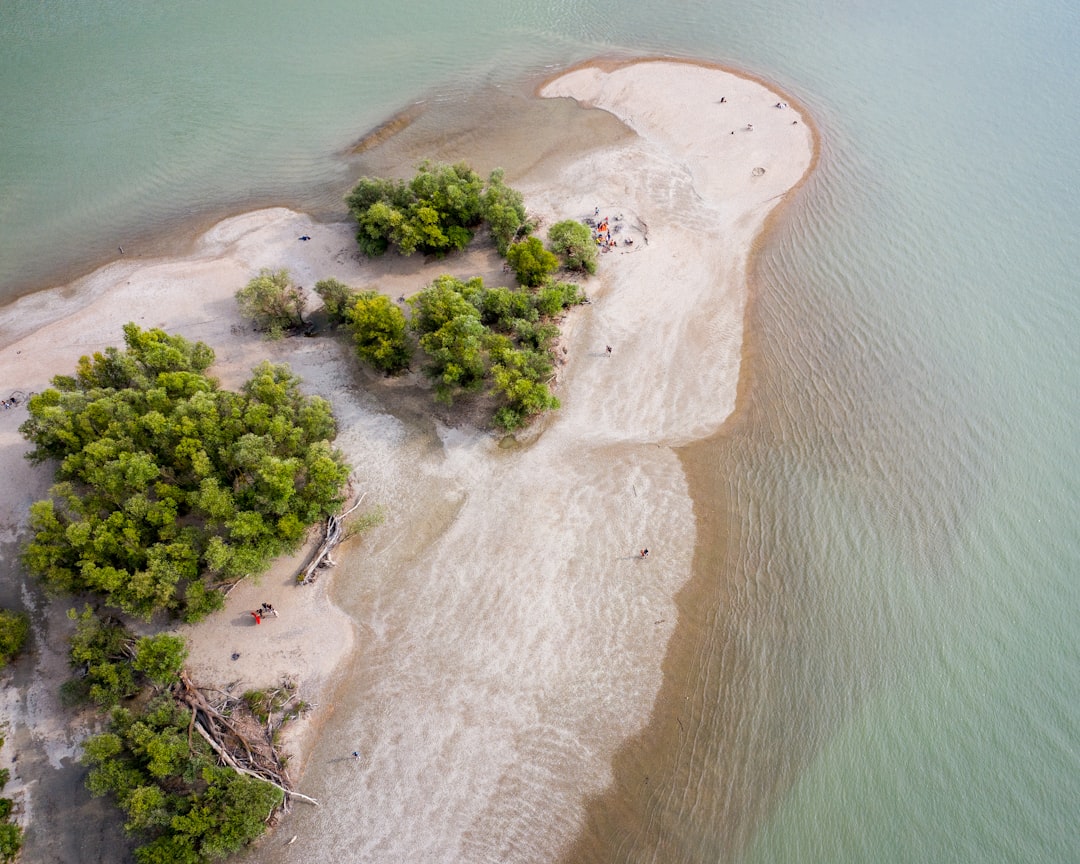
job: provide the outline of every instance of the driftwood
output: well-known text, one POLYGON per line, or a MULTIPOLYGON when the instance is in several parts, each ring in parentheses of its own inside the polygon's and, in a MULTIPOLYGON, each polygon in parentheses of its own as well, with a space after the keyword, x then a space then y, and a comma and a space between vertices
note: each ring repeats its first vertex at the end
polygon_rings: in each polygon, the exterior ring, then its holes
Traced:
POLYGON ((207 742, 226 764, 237 772, 273 786, 283 792, 288 798, 295 798, 318 807, 318 801, 279 784, 238 764, 221 745, 216 742, 200 723, 195 723, 195 729, 207 742))
POLYGON ((317 571, 330 566, 334 566, 335 562, 330 557, 330 553, 341 541, 344 537, 344 520, 359 507, 364 497, 362 494, 351 507, 340 514, 330 516, 327 521, 325 537, 308 566, 304 570, 301 578, 298 574, 297 581, 304 585, 313 583, 317 577, 317 571))
MULTIPOLYGON (((254 732, 248 732, 209 702, 184 670, 173 690, 174 697, 192 711, 187 734, 195 732, 205 739, 223 763, 237 772, 273 786, 286 794, 286 800, 294 798, 318 806, 318 801, 293 790, 286 772, 271 741, 270 726, 265 732, 260 724, 250 720, 254 732)), ((228 710, 238 704, 237 700, 228 699, 222 709, 228 710)))

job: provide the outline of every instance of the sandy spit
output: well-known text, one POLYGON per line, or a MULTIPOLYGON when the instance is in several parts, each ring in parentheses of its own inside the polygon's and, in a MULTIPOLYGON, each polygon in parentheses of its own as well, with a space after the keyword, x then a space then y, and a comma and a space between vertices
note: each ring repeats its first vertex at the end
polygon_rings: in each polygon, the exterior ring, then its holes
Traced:
MULTIPOLYGON (((584 66, 546 83, 540 94, 611 112, 638 135, 619 147, 590 151, 516 183, 544 221, 606 215, 620 245, 601 257, 601 273, 586 285, 592 301, 565 321, 559 390, 564 407, 517 449, 502 449, 491 435, 402 417, 395 392, 414 383, 361 382, 348 349, 328 339, 260 340, 239 318, 231 295, 263 266, 288 267, 302 286, 330 276, 395 297, 414 292, 441 271, 498 280, 498 264, 484 250, 438 262, 368 262, 357 257, 351 226, 316 224, 305 215, 275 208, 222 221, 181 258, 143 261, 136 251, 67 287, 32 295, 0 310, 0 381, 7 390, 41 390, 52 375, 70 371, 80 355, 122 342, 121 325, 129 320, 203 340, 218 351, 214 375, 234 387, 261 358, 289 362, 311 391, 332 399, 357 486, 385 511, 386 523, 340 554, 335 574, 304 590, 293 585, 298 560, 283 561, 259 582, 235 589, 225 611, 186 633, 196 679, 248 689, 294 678, 317 710, 292 738, 302 791, 324 802, 318 809, 297 805, 284 828, 259 845, 258 861, 552 862, 574 840, 588 799, 611 782, 611 760, 618 747, 645 727, 661 682, 661 662, 677 620, 673 598, 690 574, 696 532, 685 478, 673 448, 714 432, 735 406, 749 255, 768 215, 813 163, 813 132, 803 116, 763 84, 714 67, 651 60, 612 67, 584 66), (257 627, 247 612, 265 600, 282 612, 257 627)), ((24 410, 0 411, 0 466, 9 480, 0 496, 3 579, 19 583, 14 543, 25 531, 27 505, 43 495, 48 481, 21 458, 27 447, 16 431, 24 410)), ((41 750, 72 756, 83 729, 64 723, 44 661, 24 700, 3 710, 41 750)), ((47 613, 36 617, 38 644, 56 644, 64 625, 47 613)))

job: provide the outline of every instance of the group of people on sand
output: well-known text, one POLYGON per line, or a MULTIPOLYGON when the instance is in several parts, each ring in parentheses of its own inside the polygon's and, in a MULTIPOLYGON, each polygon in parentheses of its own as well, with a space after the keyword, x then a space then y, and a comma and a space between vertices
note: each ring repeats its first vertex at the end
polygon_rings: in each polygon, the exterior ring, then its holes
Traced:
POLYGON ((7 398, 0 401, 0 405, 5 409, 7 409, 18 406, 22 402, 28 397, 22 397, 18 392, 7 398))
MULTIPOLYGON (((622 229, 622 224, 616 224, 612 230, 608 217, 600 217, 600 207, 595 207, 594 218, 585 221, 592 227, 593 239, 603 252, 607 252, 618 247, 618 240, 612 237, 612 233, 617 233, 622 229)), ((633 245, 633 239, 627 236, 623 241, 623 245, 628 246, 633 245)), ((613 218, 616 223, 621 223, 623 218, 621 214, 613 218)))
POLYGON ((264 617, 271 615, 278 618, 278 611, 269 603, 265 602, 261 604, 260 609, 250 612, 250 613, 254 620, 256 625, 259 625, 264 617))

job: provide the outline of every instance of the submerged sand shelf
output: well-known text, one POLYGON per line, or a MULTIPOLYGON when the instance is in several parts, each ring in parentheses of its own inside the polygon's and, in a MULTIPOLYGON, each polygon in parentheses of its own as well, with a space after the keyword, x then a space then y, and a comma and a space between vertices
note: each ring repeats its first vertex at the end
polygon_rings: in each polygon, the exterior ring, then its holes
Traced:
MULTIPOLYGON (((373 395, 359 386, 350 351, 325 339, 262 342, 238 317, 232 293, 261 267, 288 267, 303 286, 328 277, 398 295, 417 290, 439 272, 496 278, 499 263, 482 250, 436 262, 361 260, 349 225, 323 225, 285 209, 257 211, 221 222, 181 258, 117 262, 68 287, 27 297, 0 311, 0 380, 13 389, 40 390, 53 374, 70 371, 79 355, 120 342, 126 320, 204 340, 218 352, 215 374, 232 387, 262 358, 291 363, 309 390, 332 399, 341 427, 339 444, 356 467, 356 484, 385 509, 386 522, 356 546, 342 546, 332 586, 324 579, 312 590, 293 587, 294 562, 284 562, 261 582, 234 590, 224 613, 187 630, 196 678, 255 687, 293 675, 319 709, 304 748, 302 791, 325 803, 319 810, 294 809, 287 828, 258 852, 265 861, 554 861, 579 830, 586 800, 611 782, 610 761, 618 746, 645 726, 661 682, 661 661, 677 622, 673 598, 689 576, 696 534, 686 480, 671 448, 714 432, 734 408, 750 255, 771 211, 811 169, 814 131, 790 100, 761 83, 714 67, 667 60, 577 68, 544 84, 540 94, 612 113, 637 134, 613 147, 580 150, 515 182, 544 223, 595 214, 623 215, 641 240, 602 256, 600 273, 586 285, 592 301, 565 321, 558 411, 531 445, 506 451, 486 432, 419 425, 394 414, 392 390, 373 395), (266 600, 282 614, 255 628, 247 612, 266 600), (634 557, 643 545, 652 550, 647 562, 634 557)), ((6 540, 25 527, 27 505, 44 494, 48 479, 21 460, 20 411, 0 412, 3 469, 11 480, 0 499, 6 540)), ((72 732, 54 721, 34 727, 41 746, 74 753, 72 732)), ((59 708, 39 680, 36 723, 59 708)))

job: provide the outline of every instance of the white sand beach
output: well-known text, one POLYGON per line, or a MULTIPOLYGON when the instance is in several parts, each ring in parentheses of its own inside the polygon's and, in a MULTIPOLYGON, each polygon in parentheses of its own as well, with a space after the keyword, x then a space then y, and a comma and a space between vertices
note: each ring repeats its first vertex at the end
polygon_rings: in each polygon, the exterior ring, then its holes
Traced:
MULTIPOLYGON (((292 740, 301 790, 322 802, 318 809, 296 804, 283 828, 260 843, 250 860, 277 862, 545 862, 557 860, 579 831, 586 801, 610 783, 612 754, 646 725, 661 682, 661 662, 677 620, 673 598, 689 575, 696 534, 685 476, 672 448, 715 432, 735 407, 749 261, 769 215, 812 168, 816 142, 808 119, 783 95, 755 80, 710 66, 653 60, 614 65, 587 65, 548 81, 539 94, 613 113, 638 135, 623 146, 589 151, 514 183, 544 224, 601 213, 636 241, 601 255, 599 274, 585 284, 592 303, 573 310, 564 323, 559 389, 563 407, 509 449, 487 432, 417 423, 394 415, 396 381, 361 389, 350 350, 327 337, 264 342, 239 318, 232 294, 262 267, 288 267, 302 286, 330 276, 360 288, 375 285, 392 297, 413 293, 441 272, 501 279, 500 263, 486 250, 435 262, 362 260, 349 225, 323 225, 284 209, 258 211, 221 222, 181 258, 147 261, 129 255, 70 286, 33 295, 0 310, 0 381, 6 389, 42 390, 53 374, 70 372, 80 355, 122 342, 121 325, 130 320, 208 342, 218 354, 213 373, 233 387, 263 358, 290 363, 309 391, 331 398, 358 489, 385 511, 385 524, 341 548, 337 569, 309 589, 294 586, 295 559, 231 593, 225 611, 184 633, 192 644, 191 667, 196 680, 254 688, 293 678, 317 709, 292 740), (265 600, 282 612, 256 627, 247 612, 265 600)), ((10 480, 0 498, 0 530, 9 549, 26 524, 26 510, 49 486, 45 472, 24 462, 19 408, 0 412, 0 465, 10 480)), ((10 721, 28 724, 57 755, 76 753, 75 731, 58 722, 54 695, 43 686, 10 721)), ((57 623, 40 660, 55 671, 63 623, 57 623)))

